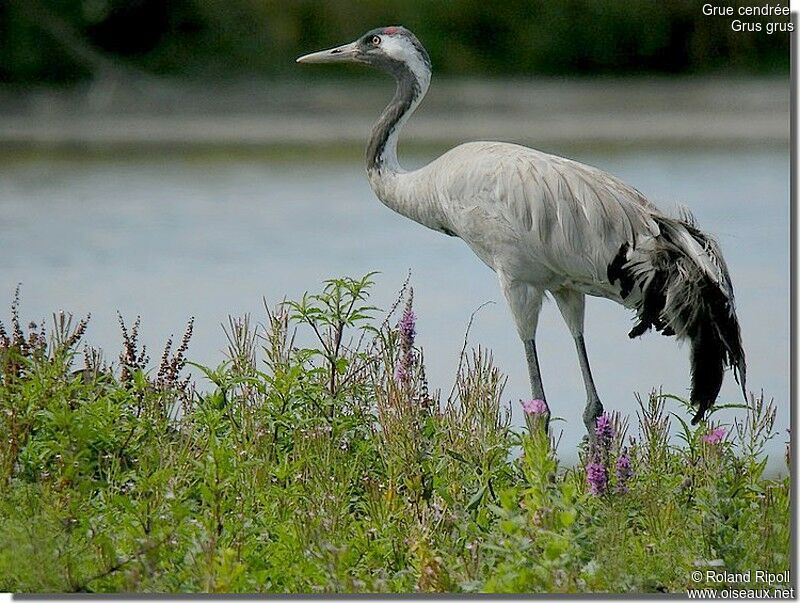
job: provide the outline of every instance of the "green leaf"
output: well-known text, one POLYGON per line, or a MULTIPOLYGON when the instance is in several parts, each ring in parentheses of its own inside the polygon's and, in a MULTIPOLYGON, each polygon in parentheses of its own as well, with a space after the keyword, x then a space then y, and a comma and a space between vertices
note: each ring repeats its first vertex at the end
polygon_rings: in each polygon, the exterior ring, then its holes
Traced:
POLYGON ((448 448, 445 451, 447 455, 465 464, 468 464, 468 462, 463 455, 452 449, 448 448))
POLYGON ((550 560, 555 560, 565 553, 568 547, 568 544, 565 538, 557 534, 551 534, 545 546, 544 551, 545 557, 550 560))
POLYGON ((566 509, 558 512, 557 516, 560 526, 566 528, 570 527, 575 521, 577 514, 574 509, 566 509))
POLYGON ((466 511, 471 511, 477 508, 482 500, 484 496, 487 489, 487 485, 484 485, 479 488, 471 498, 466 507, 466 511))

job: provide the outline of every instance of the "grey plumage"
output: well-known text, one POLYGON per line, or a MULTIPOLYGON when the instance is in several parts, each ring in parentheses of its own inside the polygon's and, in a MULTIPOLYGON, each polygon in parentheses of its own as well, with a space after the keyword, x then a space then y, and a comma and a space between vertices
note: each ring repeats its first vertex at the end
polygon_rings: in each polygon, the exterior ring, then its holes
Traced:
POLYGON ((423 167, 410 173, 399 166, 396 149, 399 130, 425 95, 431 78, 430 58, 414 35, 402 26, 374 29, 351 44, 301 57, 298 62, 354 62, 374 66, 391 74, 397 81, 396 94, 375 124, 367 148, 367 172, 371 187, 382 202, 395 211, 434 230, 461 238, 497 275, 525 347, 533 398, 545 399, 534 339, 543 296, 551 293, 574 337, 587 395, 583 419, 590 434, 602 408, 589 367, 583 332, 584 295, 609 298, 635 311, 639 321, 630 334, 637 337, 650 328, 691 341, 692 369, 692 401, 699 407, 693 421, 699 421, 718 396, 724 367, 733 367, 744 391, 746 370, 730 277, 717 243, 697 228, 689 213, 678 219, 665 216, 637 190, 597 168, 514 144, 495 142, 474 142, 460 145, 423 167))

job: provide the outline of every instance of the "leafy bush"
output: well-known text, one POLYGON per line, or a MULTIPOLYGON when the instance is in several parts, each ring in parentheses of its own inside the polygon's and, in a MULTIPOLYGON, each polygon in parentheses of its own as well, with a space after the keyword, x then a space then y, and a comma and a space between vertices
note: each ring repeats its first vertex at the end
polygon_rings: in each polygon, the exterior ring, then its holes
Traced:
POLYGON ((665 409, 672 397, 654 394, 640 403, 637 437, 630 437, 625 419, 605 415, 591 446, 583 446, 577 467, 560 468, 552 441, 531 414, 526 431, 513 430, 502 394, 505 381, 485 349, 464 354, 451 394, 445 399, 428 389, 422 351, 416 346, 412 294, 407 287, 381 323, 368 298, 371 279, 328 280, 321 292, 268 309, 264 324, 255 327, 247 316, 228 323, 229 358, 217 368, 199 367, 209 383, 197 386, 183 375, 192 323, 175 351, 169 341, 156 370, 147 370, 147 354, 138 344, 138 319, 130 328, 121 320, 123 349, 118 362, 108 366, 98 351, 86 347, 81 370, 73 370, 87 322, 56 314, 50 333, 41 325, 21 326, 15 298, 9 330, 0 327, 0 419, 4 436, 0 446, 0 590, 32 592, 409 592, 413 591, 568 592, 682 592, 695 586, 689 572, 706 565, 734 572, 757 568, 778 573, 789 568, 789 478, 764 479, 763 444, 774 435, 774 406, 754 397, 734 426, 702 425, 695 430, 665 409), (303 348, 294 339, 300 329, 315 344, 303 348), (678 444, 669 437, 671 421, 680 421, 678 444))

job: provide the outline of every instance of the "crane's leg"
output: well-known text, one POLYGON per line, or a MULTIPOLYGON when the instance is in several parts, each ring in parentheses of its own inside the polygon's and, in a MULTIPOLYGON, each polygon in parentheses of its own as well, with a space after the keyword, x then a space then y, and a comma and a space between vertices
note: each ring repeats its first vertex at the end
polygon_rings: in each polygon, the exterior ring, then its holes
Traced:
POLYGON ((555 299, 560 311, 572 334, 575 342, 587 397, 587 401, 583 416, 583 420, 590 437, 593 437, 596 420, 603 412, 603 406, 598 396, 589 365, 583 333, 584 327, 585 298, 584 294, 569 289, 560 289, 552 293, 555 299))
POLYGON ((532 338, 523 340, 525 350, 526 358, 531 386, 531 392, 534 399, 546 400, 543 387, 536 348, 535 337, 530 337, 532 338))
POLYGON ((541 377, 535 341, 539 313, 541 308, 544 291, 522 282, 509 280, 503 273, 498 271, 500 284, 510 308, 519 334, 524 344, 525 352, 533 399, 543 400, 546 410, 543 423, 546 431, 549 426, 550 411, 547 404, 541 377))

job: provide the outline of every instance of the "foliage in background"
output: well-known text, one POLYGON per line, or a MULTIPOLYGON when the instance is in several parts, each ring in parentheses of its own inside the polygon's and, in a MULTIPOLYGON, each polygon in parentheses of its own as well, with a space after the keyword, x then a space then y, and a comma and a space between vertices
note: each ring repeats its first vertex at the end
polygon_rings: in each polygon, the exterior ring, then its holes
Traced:
POLYGON ((689 577, 698 567, 739 572, 755 568, 778 573, 790 568, 789 477, 764 479, 763 445, 774 436, 774 406, 754 397, 733 426, 704 424, 695 429, 665 408, 670 397, 653 394, 641 404, 636 435, 621 417, 606 418, 598 428, 600 452, 583 450, 577 467, 561 468, 553 444, 537 423, 534 404, 525 404, 530 430, 515 432, 501 400, 505 379, 482 349, 463 354, 452 393, 445 399, 427 388, 422 351, 414 343, 416 324, 410 292, 397 327, 392 321, 403 296, 380 323, 368 297, 371 279, 328 280, 321 292, 268 309, 264 325, 253 326, 248 318, 230 319, 228 359, 217 368, 200 367, 211 385, 198 390, 183 375, 192 323, 176 349, 169 342, 155 370, 148 370, 148 355, 138 340, 138 319, 130 327, 120 318, 124 345, 118 361, 110 366, 96 349, 84 348, 83 368, 74 370, 86 324, 58 313, 49 332, 39 323, 23 327, 15 299, 10 323, 0 334, 0 590, 33 592, 409 592, 413 591, 568 592, 680 592, 700 586, 689 577), (601 489, 587 479, 587 464, 610 470, 601 489), (677 443, 668 437, 672 420, 681 424, 677 443))
MULTIPOLYGON (((302 0, 293 2, 268 0, 5 0, 0 3, 0 82, 72 82, 121 65, 133 66, 149 73, 203 77, 293 73, 293 58, 306 51, 347 41, 378 25, 402 24, 415 31, 427 47, 438 72, 462 75, 694 73, 704 72, 788 73, 790 36, 784 33, 734 32, 727 17, 703 16, 700 1, 608 0, 511 0, 495 3, 472 0, 447 1, 373 0, 369 2, 302 0)), ((763 23, 774 18, 750 17, 743 20, 763 23)), ((734 6, 761 4, 752 1, 729 3, 734 6)))

